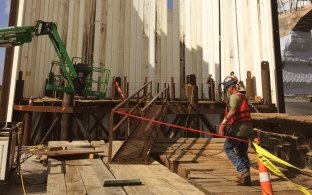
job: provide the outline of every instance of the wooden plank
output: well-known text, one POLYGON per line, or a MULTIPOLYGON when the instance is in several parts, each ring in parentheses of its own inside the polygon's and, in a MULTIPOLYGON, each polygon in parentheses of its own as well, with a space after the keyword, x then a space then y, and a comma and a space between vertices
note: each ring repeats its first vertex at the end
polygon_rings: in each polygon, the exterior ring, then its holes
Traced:
MULTIPOLYGON (((138 178, 142 180, 145 185, 141 186, 125 186, 124 189, 127 194, 162 194, 166 193, 181 194, 190 194, 190 192, 194 192, 197 194, 201 194, 201 192, 193 186, 175 174, 169 172, 169 170, 157 162, 155 160, 152 164, 148 165, 134 165, 114 164, 110 164, 110 169, 117 180, 118 179, 129 179, 138 178)), ((121 142, 116 142, 113 146, 113 151, 117 150, 120 146, 121 142)), ((106 159, 104 156, 104 161, 106 159)))
MULTIPOLYGON (((99 159, 91 159, 87 160, 92 164, 92 167, 96 174, 100 182, 102 183, 107 179, 115 179, 115 178, 103 161, 102 161, 99 159)), ((110 188, 105 187, 104 190, 107 194, 114 195, 126 195, 126 194, 122 187, 108 187, 110 188)))
POLYGON ((182 163, 178 165, 177 173, 178 175, 184 178, 187 178, 190 172, 194 170, 199 171, 205 171, 214 170, 214 167, 212 166, 208 163, 207 164, 203 163, 182 163))
POLYGON ((67 156, 73 156, 87 154, 87 157, 89 154, 102 153, 105 151, 100 151, 84 150, 60 150, 56 151, 28 151, 24 153, 31 154, 42 155, 46 155, 50 157, 67 156))
MULTIPOLYGON (((111 164, 110 166, 110 170, 111 170, 116 179, 127 179, 140 178, 138 174, 138 173, 133 172, 129 165, 125 165, 111 164)), ((148 186, 147 185, 143 185, 141 186, 127 186, 123 187, 123 188, 127 194, 155 194, 150 191, 148 186)), ((143 182, 145 182, 144 179, 143 182)))
MULTIPOLYGON (((101 153, 99 153, 97 154, 101 157, 104 157, 105 153, 106 152, 107 152, 105 148, 107 148, 107 147, 104 141, 102 140, 98 141, 91 141, 91 144, 95 151, 105 151, 101 153)), ((107 156, 107 153, 106 154, 107 156)))
POLYGON ((48 175, 47 188, 47 194, 49 195, 53 195, 66 194, 66 188, 65 183, 64 174, 50 174, 48 175))
POLYGON ((177 175, 172 173, 169 174, 167 168, 163 166, 155 166, 151 165, 147 168, 153 173, 154 177, 163 178, 161 179, 167 183, 167 184, 172 186, 176 189, 178 189, 181 194, 205 194, 199 190, 188 182, 177 175))
POLYGON ((48 147, 56 147, 69 145, 69 142, 67 141, 49 141, 48 143, 48 147))
POLYGON ((175 180, 175 185, 170 185, 166 179, 164 178, 173 173, 168 173, 168 169, 167 171, 167 175, 158 174, 151 170, 150 166, 156 167, 154 166, 162 166, 156 163, 155 164, 147 166, 143 165, 131 165, 131 170, 139 174, 138 175, 138 176, 144 183, 149 189, 151 194, 167 194, 169 193, 173 195, 181 194, 181 189, 177 189, 176 184, 180 182, 179 180, 175 180))
MULTIPOLYGON (((79 171, 87 194, 107 194, 104 190, 102 186, 103 185, 99 180, 94 170, 91 165, 87 166, 78 166, 77 168, 79 171)), ((82 164, 84 164, 84 162, 88 162, 88 160, 80 160, 78 161, 82 164)))
MULTIPOLYGON (((84 185, 84 182, 78 168, 78 166, 68 165, 67 163, 66 168, 65 180, 66 184, 66 192, 68 195, 75 194, 85 194, 87 193, 86 189, 84 185)), ((80 164, 79 161, 80 160, 74 160, 69 162, 72 162, 70 163, 80 164)))
MULTIPOLYGON (((65 161, 58 161, 54 159, 48 159, 48 173, 49 175, 54 174, 64 174, 65 172, 65 161)), ((48 184, 49 186, 49 183, 48 184)))

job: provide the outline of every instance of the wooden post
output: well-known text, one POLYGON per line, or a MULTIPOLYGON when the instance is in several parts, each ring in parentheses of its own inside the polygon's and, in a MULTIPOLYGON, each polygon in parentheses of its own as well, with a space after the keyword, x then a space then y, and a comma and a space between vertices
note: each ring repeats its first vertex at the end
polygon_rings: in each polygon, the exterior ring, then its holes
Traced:
POLYGON ((20 101, 23 97, 24 81, 23 79, 22 81, 22 77, 23 73, 22 71, 19 71, 18 80, 16 82, 16 87, 15 98, 15 102, 18 101, 20 101))
POLYGON ((215 88, 215 82, 212 78, 211 91, 211 93, 212 101, 216 101, 215 88))
POLYGON ((175 86, 174 79, 175 78, 171 77, 170 90, 170 99, 173 100, 175 99, 175 86))
POLYGON ((269 63, 267 61, 262 61, 261 64, 261 69, 262 87, 262 92, 264 104, 272 105, 271 90, 270 76, 269 63))
MULTIPOLYGON (((69 141, 71 133, 72 127, 72 118, 71 114, 62 114, 61 125, 61 134, 60 139, 65 141, 69 141)), ((64 97, 62 102, 62 106, 65 107, 72 107, 73 105, 73 95, 68 94, 64 93, 64 97)))
POLYGON ((213 75, 209 74, 207 79, 208 89, 208 99, 210 102, 213 98, 212 93, 212 87, 213 81, 212 76, 213 75))
POLYGON ((113 76, 112 79, 112 90, 111 99, 114 100, 115 98, 115 90, 116 92, 114 81, 115 83, 115 76, 113 76))
POLYGON ((128 96, 127 82, 127 78, 128 77, 124 76, 123 83, 123 92, 126 97, 125 98, 129 97, 128 96))
POLYGON ((31 125, 32 119, 32 113, 30 112, 25 112, 24 116, 24 120, 22 121, 24 121, 23 134, 23 145, 26 146, 29 144, 29 137, 31 125))
MULTIPOLYGON (((186 86, 187 98, 190 104, 195 108, 199 107, 198 106, 198 86, 196 86, 196 76, 194 75, 189 75, 188 79, 187 79, 189 84, 186 86)), ((199 122, 198 118, 194 117, 192 117, 191 112, 191 107, 189 107, 188 119, 186 122, 186 123, 191 125, 192 123, 192 127, 196 129, 199 129, 199 122)), ((198 133, 188 132, 186 133, 187 137, 199 137, 199 135, 198 133)))
POLYGON ((254 99, 255 94, 254 91, 255 93, 253 82, 251 75, 251 72, 249 71, 247 71, 246 86, 246 93, 247 99, 254 99))

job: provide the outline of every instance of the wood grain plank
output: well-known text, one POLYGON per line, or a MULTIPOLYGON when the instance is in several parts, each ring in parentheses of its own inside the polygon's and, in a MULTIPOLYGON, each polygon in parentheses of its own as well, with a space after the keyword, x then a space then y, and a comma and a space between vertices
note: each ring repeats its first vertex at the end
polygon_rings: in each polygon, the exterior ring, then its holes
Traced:
POLYGON ((83 165, 86 161, 87 162, 89 161, 86 159, 84 160, 79 160, 79 161, 82 165, 83 166, 78 166, 77 168, 79 171, 87 194, 107 194, 104 190, 102 186, 102 184, 99 180, 96 174, 94 168, 93 170, 92 165, 83 165))
POLYGON ((47 188, 47 195, 55 195, 66 194, 66 188, 65 183, 64 174, 50 174, 48 175, 47 188))
MULTIPOLYGON (((86 194, 87 192, 83 181, 80 173, 78 169, 78 166, 72 165, 68 165, 67 163, 66 168, 65 180, 66 184, 66 191, 68 195, 79 194, 86 194)), ((77 164, 80 164, 78 160, 74 160, 70 162, 72 163, 77 164)))
MULTIPOLYGON (((91 159, 87 160, 92 164, 92 167, 96 174, 101 184, 103 184, 105 180, 111 179, 115 179, 115 178, 108 168, 104 163, 104 162, 99 159, 91 159)), ((112 195, 126 195, 126 194, 122 187, 105 187, 103 188, 106 193, 112 195)))
MULTIPOLYGON (((129 166, 131 165, 124 165, 114 164, 110 164, 110 169, 117 180, 118 179, 134 179, 138 178, 141 179, 138 174, 138 173, 133 172, 129 166)), ((150 191, 148 186, 146 185, 143 185, 139 186, 124 186, 123 188, 126 192, 128 194, 143 194, 155 194, 150 191)))

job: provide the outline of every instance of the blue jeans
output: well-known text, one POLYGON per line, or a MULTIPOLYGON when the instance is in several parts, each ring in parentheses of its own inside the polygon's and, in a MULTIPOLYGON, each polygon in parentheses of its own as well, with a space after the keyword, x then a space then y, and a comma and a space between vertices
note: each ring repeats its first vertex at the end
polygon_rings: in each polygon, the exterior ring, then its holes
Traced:
POLYGON ((230 139, 226 139, 225 143, 224 144, 224 149, 226 154, 228 158, 234 165, 237 171, 242 173, 250 170, 250 166, 248 157, 247 153, 248 147, 248 142, 246 142, 230 139))

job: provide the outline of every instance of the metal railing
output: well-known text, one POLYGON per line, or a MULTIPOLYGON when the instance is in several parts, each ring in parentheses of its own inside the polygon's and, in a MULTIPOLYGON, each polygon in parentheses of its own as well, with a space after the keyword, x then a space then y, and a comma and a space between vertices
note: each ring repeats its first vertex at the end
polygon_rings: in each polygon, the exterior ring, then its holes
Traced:
MULTIPOLYGON (((131 123, 130 121, 132 118, 132 122, 139 119, 134 119, 128 115, 144 116, 148 111, 156 102, 159 104, 164 105, 167 100, 166 96, 168 91, 168 87, 164 89, 160 92, 153 98, 152 91, 152 81, 148 81, 142 88, 140 88, 137 92, 130 96, 115 107, 111 112, 110 119, 109 142, 108 160, 110 164, 112 162, 113 142, 117 134, 122 132, 121 129, 124 129, 124 139, 127 139, 131 132, 136 129, 131 129, 131 123), (117 123, 116 119, 118 114, 119 116, 121 111, 124 114, 117 123)), ((152 125, 150 121, 144 129, 142 136, 145 140, 144 146, 145 160, 147 160, 147 156, 148 150, 146 146, 150 144, 145 137, 149 136, 148 130, 152 125)), ((151 120, 155 119, 155 117, 161 113, 163 107, 162 105, 161 109, 157 109, 155 116, 152 117, 151 120)), ((137 127, 137 125, 132 125, 133 126, 137 127)))

